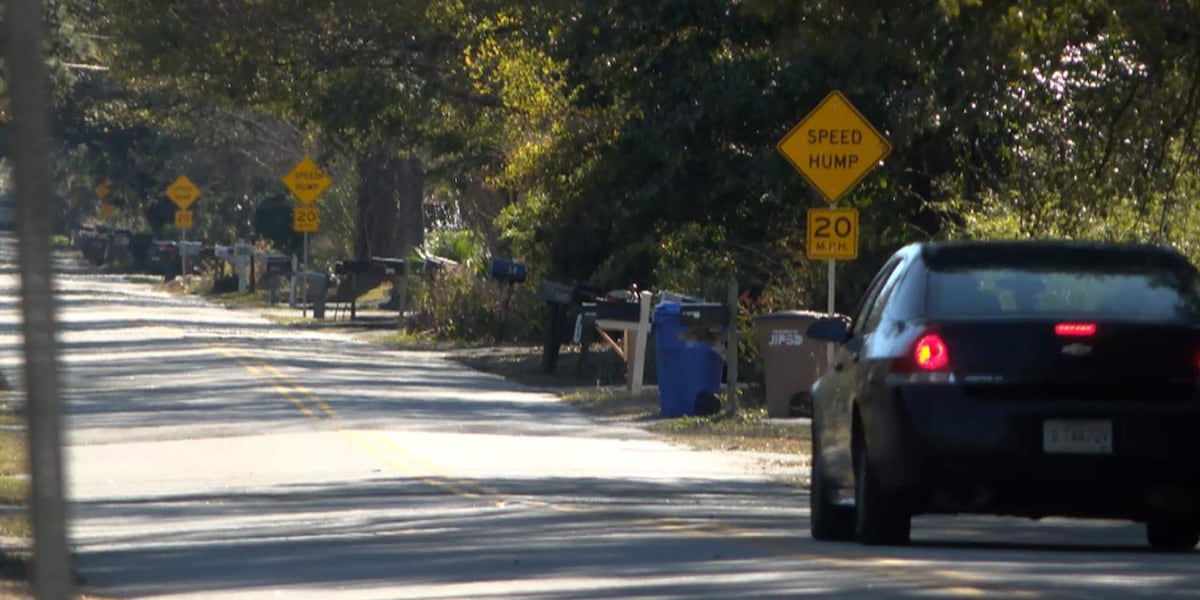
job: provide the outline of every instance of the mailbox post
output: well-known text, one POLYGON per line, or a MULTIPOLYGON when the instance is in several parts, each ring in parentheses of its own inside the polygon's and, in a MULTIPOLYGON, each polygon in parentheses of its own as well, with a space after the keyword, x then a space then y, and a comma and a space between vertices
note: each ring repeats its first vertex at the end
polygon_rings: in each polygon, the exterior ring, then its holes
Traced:
POLYGON ((397 295, 398 324, 399 328, 407 329, 407 324, 405 320, 405 314, 407 307, 407 300, 408 282, 407 278, 408 270, 407 261, 401 258, 371 257, 371 263, 384 269, 386 274, 392 277, 394 290, 397 295))
POLYGON ((498 321, 495 339, 497 343, 503 342, 506 332, 510 303, 514 285, 524 283, 527 277, 527 269, 526 264, 503 258, 493 258, 490 271, 491 277, 500 283, 500 292, 498 321))
POLYGON ((347 260, 336 261, 334 265, 334 274, 340 276, 349 276, 350 280, 350 320, 356 320, 356 305, 358 293, 358 278, 359 274, 365 273, 374 266, 372 262, 367 260, 347 260))
POLYGON ((547 374, 555 374, 557 367, 557 361, 563 339, 565 320, 570 308, 580 304, 586 299, 592 299, 604 293, 602 289, 586 284, 565 284, 544 280, 541 285, 540 295, 547 303, 549 320, 543 350, 543 371, 547 374))
POLYGON ((268 281, 269 298, 269 302, 272 306, 278 302, 278 292, 281 279, 290 278, 292 273, 292 264, 289 257, 282 255, 267 255, 265 259, 266 276, 268 281))

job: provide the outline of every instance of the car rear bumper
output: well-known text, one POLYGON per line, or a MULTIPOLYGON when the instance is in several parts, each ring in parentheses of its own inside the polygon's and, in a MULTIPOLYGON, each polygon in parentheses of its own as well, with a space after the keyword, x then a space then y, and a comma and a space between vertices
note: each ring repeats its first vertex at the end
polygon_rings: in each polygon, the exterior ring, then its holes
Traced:
POLYGON ((953 385, 915 385, 895 388, 894 431, 878 432, 892 449, 883 453, 891 487, 909 492, 916 512, 976 512, 1035 516, 1066 515, 1140 519, 1154 512, 1200 513, 1200 402, 1103 402, 1062 401, 1048 398, 982 399, 966 395, 953 385), (1111 423, 1111 451, 1076 453, 1048 451, 1043 436, 1046 421, 1067 420, 1111 423))

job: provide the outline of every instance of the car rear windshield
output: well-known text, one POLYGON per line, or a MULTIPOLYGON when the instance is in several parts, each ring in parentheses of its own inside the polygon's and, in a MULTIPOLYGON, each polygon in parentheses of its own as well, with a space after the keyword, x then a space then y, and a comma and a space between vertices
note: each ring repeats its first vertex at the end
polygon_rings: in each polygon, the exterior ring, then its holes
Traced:
POLYGON ((926 305, 928 315, 942 317, 1071 317, 1146 320, 1174 322, 1200 322, 1200 285, 1194 268, 1172 257, 1138 256, 1126 253, 1072 252, 1039 256, 1035 253, 1017 252, 984 260, 956 260, 952 258, 930 261, 926 305))

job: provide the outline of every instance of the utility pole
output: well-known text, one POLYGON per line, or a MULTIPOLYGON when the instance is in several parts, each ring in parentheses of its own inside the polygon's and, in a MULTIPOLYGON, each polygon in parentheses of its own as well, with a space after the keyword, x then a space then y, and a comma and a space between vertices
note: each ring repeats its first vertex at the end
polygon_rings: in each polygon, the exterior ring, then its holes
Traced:
POLYGON ((73 577, 66 537, 67 518, 65 509, 57 334, 53 281, 50 206, 53 191, 49 169, 49 127, 47 74, 42 45, 42 2, 38 0, 6 0, 5 9, 7 76, 12 115, 12 157, 14 168, 16 226, 21 285, 22 330, 24 335, 26 409, 28 425, 34 547, 32 582, 34 596, 40 600, 66 600, 71 596, 73 577))

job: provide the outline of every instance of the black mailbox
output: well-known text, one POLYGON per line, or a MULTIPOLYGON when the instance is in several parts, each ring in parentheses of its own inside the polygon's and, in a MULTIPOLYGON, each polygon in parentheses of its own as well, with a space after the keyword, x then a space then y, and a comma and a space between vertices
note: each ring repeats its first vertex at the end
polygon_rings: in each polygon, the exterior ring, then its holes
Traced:
POLYGON ((605 320, 628 321, 635 322, 639 320, 640 314, 640 304, 624 302, 612 302, 590 303, 586 302, 582 304, 582 312, 586 315, 593 315, 596 320, 605 320))
POLYGON ((576 292, 576 286, 544 280, 540 290, 540 294, 543 299, 552 304, 563 305, 568 305, 573 303, 576 292))
POLYGON ((433 275, 443 270, 453 268, 460 266, 458 262, 447 258, 435 256, 426 256, 421 267, 421 273, 427 275, 433 275))
POLYGON ((729 325, 730 315, 729 307, 723 304, 715 303, 698 303, 696 304, 681 304, 680 309, 680 325, 689 328, 720 329, 729 325))
POLYGON ((502 258, 494 258, 491 264, 491 276, 496 279, 508 283, 524 283, 527 277, 527 268, 525 264, 502 258))
POLYGON ((370 262, 384 269, 387 274, 392 275, 399 275, 403 276, 407 275, 407 262, 401 258, 372 257, 370 262))
POLYGON ((335 262, 334 267, 334 272, 336 275, 359 274, 364 273, 371 269, 372 265, 371 261, 363 260, 340 260, 335 262))
POLYGON ((265 257, 266 276, 290 276, 292 272, 292 267, 290 258, 282 255, 269 255, 265 257))

